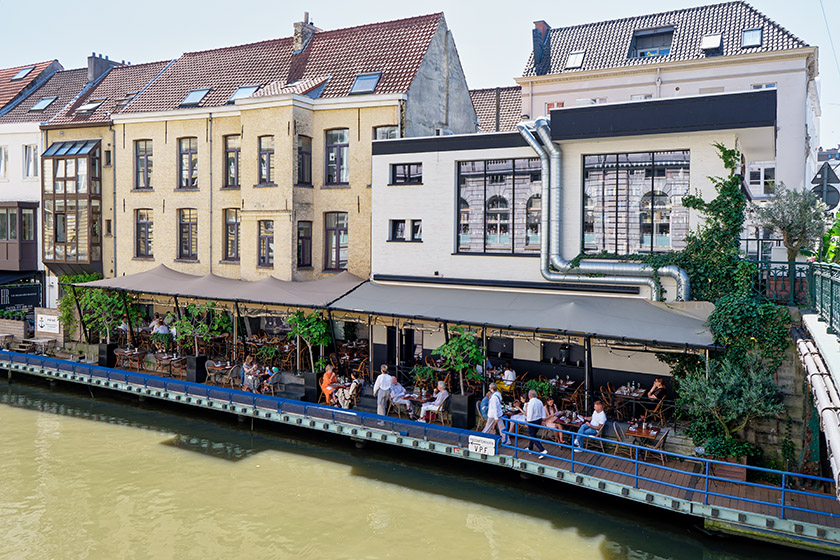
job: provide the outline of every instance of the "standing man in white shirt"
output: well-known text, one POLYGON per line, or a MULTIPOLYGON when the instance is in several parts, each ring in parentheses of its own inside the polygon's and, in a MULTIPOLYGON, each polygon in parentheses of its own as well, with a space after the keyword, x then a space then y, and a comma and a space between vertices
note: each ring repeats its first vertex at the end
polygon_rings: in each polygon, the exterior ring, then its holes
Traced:
POLYGON ((494 384, 489 385, 490 394, 489 403, 487 414, 487 421, 483 430, 484 433, 493 433, 495 429, 503 439, 502 444, 508 444, 508 437, 503 433, 502 408, 502 397, 494 384))
POLYGON ((582 435, 596 435, 607 420, 604 410, 603 403, 599 400, 594 401, 594 411, 592 417, 585 417, 585 422, 578 430, 578 434, 575 438, 574 442, 574 446, 583 450, 582 445, 582 435))
MULTIPOLYGON (((528 424, 528 434, 529 438, 535 438, 542 427, 542 423, 545 416, 545 409, 542 402, 537 397, 537 392, 533 389, 529 391, 529 400, 525 407, 526 417, 528 424)), ((541 442, 535 439, 529 439, 528 450, 533 451, 535 446, 542 458, 546 455, 546 451, 541 442)))
POLYGON ((392 383, 392 377, 388 373, 388 366, 384 363, 380 369, 380 373, 376 380, 373 388, 373 392, 377 399, 377 414, 386 416, 388 403, 390 399, 390 390, 392 383))

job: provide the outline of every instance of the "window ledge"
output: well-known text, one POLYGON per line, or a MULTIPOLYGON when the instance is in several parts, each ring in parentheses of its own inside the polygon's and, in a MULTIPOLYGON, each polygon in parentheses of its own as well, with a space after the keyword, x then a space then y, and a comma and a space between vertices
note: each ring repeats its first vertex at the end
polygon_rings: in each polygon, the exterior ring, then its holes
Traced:
POLYGON ((131 259, 134 261, 153 261, 155 260, 154 256, 142 257, 138 257, 136 256, 131 259))
POLYGON ((258 184, 253 185, 254 188, 263 188, 276 187, 279 185, 275 183, 260 183, 258 184))
POLYGON ((200 189, 197 187, 176 187, 173 192, 198 192, 200 189))
POLYGON ((346 271, 348 269, 323 269, 322 272, 325 273, 334 274, 338 274, 346 271))
POLYGON ((540 257, 539 251, 535 251, 534 253, 512 253, 490 252, 454 252, 450 254, 453 256, 478 256, 501 257, 513 257, 520 258, 520 257, 531 258, 540 257))
POLYGON ((267 269, 272 270, 274 269, 274 265, 259 265, 259 264, 255 267, 258 269, 267 269))
POLYGON ((389 243, 422 243, 423 239, 390 239, 386 241, 389 243))
POLYGON ((237 185, 231 185, 229 186, 224 186, 219 189, 222 191, 230 190, 233 191, 239 191, 241 186, 237 185))
POLYGON ((299 266, 298 265, 297 270, 314 270, 314 269, 311 265, 309 266, 299 266))
POLYGON ((219 264, 228 265, 240 265, 240 260, 235 260, 229 259, 227 260, 221 260, 220 259, 219 264))
POLYGON ((341 183, 339 184, 326 184, 321 187, 321 189, 350 189, 351 187, 349 183, 341 183))
POLYGON ((173 262, 190 263, 201 263, 199 262, 201 261, 196 258, 177 258, 173 259, 173 262))
POLYGON ((302 184, 297 184, 293 185, 296 187, 313 189, 313 185, 310 183, 311 184, 300 183, 302 184))
POLYGON ((423 186, 424 182, 408 182, 404 183, 389 183, 385 186, 400 186, 398 187, 407 186, 423 186))
POLYGON ((129 191, 131 192, 154 192, 154 188, 152 187, 150 188, 133 188, 129 191))

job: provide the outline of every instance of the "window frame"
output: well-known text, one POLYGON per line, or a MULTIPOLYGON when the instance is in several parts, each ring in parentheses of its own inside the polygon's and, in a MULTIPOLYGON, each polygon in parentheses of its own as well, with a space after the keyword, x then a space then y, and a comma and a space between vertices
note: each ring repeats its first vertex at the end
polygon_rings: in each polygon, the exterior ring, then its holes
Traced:
POLYGON ((148 139, 135 140, 135 190, 153 190, 152 180, 153 166, 153 141, 148 139), (141 155, 140 151, 141 144, 146 145, 149 149, 141 155), (143 179, 145 184, 141 184, 141 178, 143 179), (141 169, 141 159, 144 163, 141 169))
POLYGON ((139 208, 135 210, 135 258, 154 258, 153 249, 153 226, 154 222, 153 215, 153 210, 149 208, 139 208), (145 220, 141 219, 142 213, 145 213, 145 220))
POLYGON ((257 223, 257 266, 261 268, 274 268, 274 220, 259 220, 257 223))
POLYGON ((178 208, 178 233, 177 238, 178 242, 177 253, 177 260, 186 261, 198 261, 198 211, 194 208, 178 208), (184 252, 185 242, 187 240, 188 249, 184 252), (190 215, 186 215, 187 211, 190 215))
POLYGON ((224 158, 223 162, 224 168, 224 181, 223 188, 228 188, 233 189, 240 188, 240 174, 241 134, 233 134, 223 136, 224 152, 224 158), (230 181, 230 158, 233 157, 233 182, 230 181), (230 143, 234 138, 238 140, 239 145, 234 147, 230 147, 230 143))
POLYGON ((586 52, 585 50, 577 50, 569 53, 564 69, 578 69, 582 68, 583 62, 586 52))
POLYGON ((382 125, 380 126, 373 127, 373 140, 383 140, 396 139, 400 137, 399 125, 382 125), (385 131, 386 129, 389 133, 389 135, 379 138, 380 131, 385 131), (393 136, 390 135, 391 130, 394 133, 393 136))
POLYGON ((22 147, 23 151, 22 172, 23 179, 37 179, 39 176, 39 169, 38 144, 24 144, 22 147))
POLYGON ((763 28, 760 27, 756 28, 744 29, 742 32, 741 48, 752 48, 761 47, 763 43, 763 28), (752 34, 756 32, 758 33, 758 38, 757 42, 747 44, 747 40, 748 34, 752 34))
POLYGON ((313 222, 310 220, 299 220, 297 226, 297 269, 309 269, 313 268, 312 259, 312 240, 313 222), (305 224, 308 224, 308 235, 302 235, 302 226, 306 227, 305 224))
POLYGON ((308 136, 299 134, 297 141, 297 185, 312 186, 312 138, 308 136), (304 145, 308 140, 308 151, 304 145))
POLYGON ((349 265, 349 213, 337 211, 324 213, 324 264, 323 271, 328 272, 340 272, 346 270, 349 265), (342 232, 346 235, 346 249, 348 253, 346 266, 341 268, 341 252, 342 248, 341 237, 342 232), (340 223, 340 218, 343 214, 345 225, 346 226, 342 227, 338 225, 334 226, 329 226, 329 220, 332 215, 336 217, 336 224, 340 223), (335 267, 330 267, 330 252, 329 248, 331 238, 335 241, 333 254, 335 267))
POLYGON ((240 241, 241 217, 239 208, 225 208, 223 212, 224 242, 224 261, 229 262, 239 262, 241 257, 240 252, 240 241))
POLYGON ((390 185, 423 185, 422 170, 422 163, 395 163, 390 165, 390 185), (403 173, 399 174, 402 167, 403 173))
POLYGON ((389 235, 388 242, 404 242, 407 240, 406 233, 406 225, 407 220, 403 219, 391 219, 389 222, 389 235))
POLYGON ((258 154, 257 167, 258 185, 263 186, 276 185, 273 181, 274 159, 274 135, 264 135, 258 137, 258 154), (264 142, 270 142, 270 146, 264 146, 264 142))
POLYGON ((631 53, 629 58, 638 58, 642 59, 646 58, 663 57, 669 55, 673 47, 676 30, 673 26, 641 30, 635 31, 633 35, 631 53), (664 41, 660 44, 656 43, 649 46, 640 48, 639 43, 639 39, 643 39, 643 43, 650 39, 663 38, 670 35, 670 39, 666 45, 664 41))
POLYGON ((325 130, 325 151, 324 184, 328 186, 340 186, 349 185, 349 161, 350 129, 345 127, 325 130), (346 131, 346 142, 338 142, 330 143, 329 138, 330 133, 338 132, 341 131, 346 131), (335 152, 335 181, 331 181, 329 172, 330 164, 330 154, 335 152), (346 175, 346 181, 341 181, 341 178, 346 175), (341 155, 343 151, 345 155, 341 155))
POLYGON ((178 138, 178 189, 191 190, 199 188, 198 177, 199 164, 198 159, 198 138, 194 136, 178 138), (187 169, 188 175, 185 182, 184 169, 185 158, 187 158, 187 169), (188 142, 186 149, 184 146, 184 141, 188 142), (195 145, 193 149, 193 140, 195 145), (193 184, 186 184, 189 182, 193 184))
POLYGON ((0 180, 7 179, 8 177, 8 153, 9 147, 6 145, 0 145, 0 180))

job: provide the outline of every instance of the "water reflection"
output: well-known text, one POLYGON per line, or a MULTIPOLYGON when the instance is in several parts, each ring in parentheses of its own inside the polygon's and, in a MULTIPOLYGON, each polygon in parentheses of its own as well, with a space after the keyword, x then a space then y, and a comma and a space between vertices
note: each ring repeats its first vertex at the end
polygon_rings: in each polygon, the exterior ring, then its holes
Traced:
MULTIPOLYGON (((49 390, 17 382, 0 390, 0 424, 11 431, 0 451, 0 460, 9 474, 0 484, 0 538, 5 542, 40 542, 46 522, 62 536, 83 518, 96 529, 118 522, 113 534, 129 531, 123 540, 154 539, 161 552, 146 557, 175 557, 165 545, 193 542, 211 558, 226 553, 257 558, 400 557, 565 558, 623 560, 693 559, 736 560, 760 557, 773 560, 800 556, 783 549, 737 540, 711 539, 684 518, 539 479, 524 481, 508 470, 377 446, 356 450, 344 439, 315 432, 257 424, 256 430, 220 414, 199 420, 178 409, 166 409, 97 392, 94 399, 78 390, 49 390), (127 428, 123 431, 97 431, 94 424, 68 424, 61 416, 127 428), (8 413, 15 408, 40 412, 36 417, 8 413), (61 513, 73 499, 72 513, 61 513)), ((56 543, 45 543, 23 558, 78 557, 83 555, 56 554, 56 543)), ((126 557, 117 543, 98 544, 90 558, 126 557)), ((91 529, 71 538, 95 543, 102 535, 91 529)))

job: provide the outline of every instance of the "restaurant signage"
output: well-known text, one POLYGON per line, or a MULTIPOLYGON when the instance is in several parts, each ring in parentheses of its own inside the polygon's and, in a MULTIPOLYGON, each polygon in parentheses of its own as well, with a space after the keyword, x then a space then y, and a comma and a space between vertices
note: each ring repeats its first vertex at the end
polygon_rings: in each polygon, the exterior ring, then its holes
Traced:
POLYGON ((36 330, 39 332, 54 333, 58 334, 60 332, 58 316, 41 314, 36 314, 36 330))
POLYGON ((31 310, 35 306, 40 305, 41 286, 37 282, 32 284, 5 286, 0 287, 0 309, 8 310, 27 309, 31 310))
POLYGON ((469 435, 469 452, 491 456, 496 456, 496 439, 472 435, 469 435))

